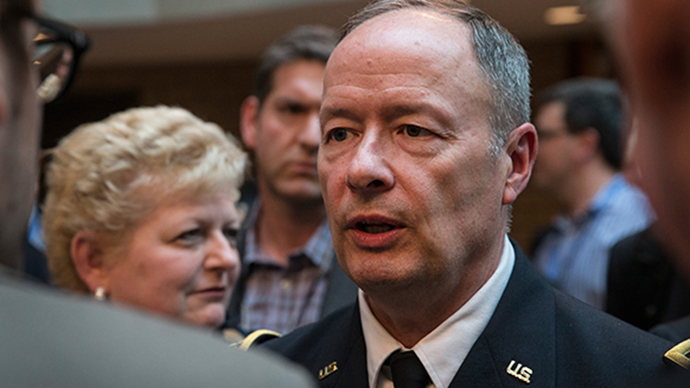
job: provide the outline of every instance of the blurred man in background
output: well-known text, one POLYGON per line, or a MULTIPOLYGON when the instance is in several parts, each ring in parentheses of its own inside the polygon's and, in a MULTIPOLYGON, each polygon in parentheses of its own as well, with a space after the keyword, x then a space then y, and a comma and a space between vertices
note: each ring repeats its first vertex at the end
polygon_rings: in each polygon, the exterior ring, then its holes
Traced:
POLYGON ((647 194, 659 219, 660 232, 678 258, 686 274, 690 278, 690 188, 690 130, 690 35, 690 3, 684 0, 666 0, 662 2, 650 2, 642 0, 616 0, 612 1, 594 1, 606 21, 607 32, 619 65, 624 86, 631 99, 632 110, 638 123, 638 138, 633 156, 641 173, 640 185, 647 194))
MULTIPOLYGON (((605 311, 620 319, 644 330, 649 330, 657 325, 690 315, 690 282, 677 269, 675 264, 677 260, 671 257, 658 233, 654 223, 649 227, 621 240, 611 248, 607 284, 605 311)), ((627 181, 638 186, 642 180, 637 160, 633 157, 638 135, 639 125, 633 122, 626 132, 623 172, 627 181)), ((674 342, 679 341, 671 336, 664 336, 674 342)))
MULTIPOLYGON (((689 280, 690 278, 690 163, 690 73, 690 2, 683 0, 669 0, 652 2, 644 0, 589 0, 584 3, 595 10, 602 19, 619 67, 623 85, 630 97, 632 110, 638 125, 638 138, 632 154, 641 174, 640 186, 647 194, 658 217, 658 234, 666 243, 675 264, 689 280)), ((668 356, 678 363, 690 368, 690 340, 678 345, 668 356)), ((690 318, 670 326, 677 332, 690 333, 690 318)))
POLYGON ((651 218, 646 199, 640 190, 628 184, 621 173, 623 113, 621 95, 618 85, 613 81, 601 79, 573 79, 556 84, 544 92, 537 101, 535 124, 539 135, 540 149, 535 163, 534 184, 552 194, 561 206, 561 212, 546 233, 542 235, 534 250, 533 259, 539 271, 557 288, 599 309, 605 309, 606 283, 610 249, 618 240, 646 228, 651 218))
POLYGON ((316 157, 321 138, 318 115, 320 109, 325 65, 336 43, 335 30, 320 26, 302 26, 285 35, 266 49, 258 65, 254 94, 246 99, 241 109, 241 132, 243 141, 254 157, 258 197, 254 200, 238 237, 238 246, 242 262, 241 274, 234 291, 228 312, 228 326, 248 331, 267 329, 284 334, 356 300, 356 287, 343 272, 336 260, 324 208, 316 167, 316 157))

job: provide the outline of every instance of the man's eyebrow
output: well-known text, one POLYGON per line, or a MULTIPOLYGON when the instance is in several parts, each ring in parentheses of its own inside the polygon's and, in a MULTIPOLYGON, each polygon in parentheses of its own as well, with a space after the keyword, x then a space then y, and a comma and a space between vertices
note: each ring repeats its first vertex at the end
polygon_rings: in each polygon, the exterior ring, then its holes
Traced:
POLYGON ((275 101, 279 104, 285 104, 304 105, 304 106, 309 105, 309 104, 305 102, 303 98, 297 98, 292 96, 280 95, 275 98, 275 101))
MULTIPOLYGON (((441 114, 441 111, 428 104, 421 103, 417 104, 403 104, 386 107, 383 113, 386 119, 394 119, 402 116, 420 113, 432 113, 441 114)), ((322 122, 334 118, 343 118, 353 120, 359 120, 359 117, 352 111, 346 108, 324 106, 321 110, 320 115, 322 122)))
POLYGON ((328 120, 336 118, 342 118, 354 121, 360 121, 360 118, 351 110, 346 108, 338 107, 334 107, 322 106, 319 116, 319 120, 322 127, 328 120))
MULTIPOLYGON (((383 119, 388 121, 392 121, 408 115, 425 114, 433 118, 439 125, 439 129, 453 127, 453 121, 449 112, 432 104, 422 103, 414 103, 412 104, 397 104, 385 107, 382 113, 383 119)), ((354 122, 359 123, 363 121, 362 117, 358 115, 355 111, 347 108, 331 106, 322 106, 319 116, 320 123, 322 130, 328 120, 339 118, 350 120, 354 122)))
POLYGON ((420 103, 416 103, 412 104, 407 104, 393 105, 385 109, 383 113, 385 119, 391 121, 405 116, 419 114, 425 114, 432 118, 444 127, 450 127, 452 124, 452 120, 447 111, 432 104, 420 103))
POLYGON ((396 105, 390 106, 385 109, 384 114, 385 118, 389 119, 393 119, 408 115, 411 115, 419 113, 426 113, 435 111, 430 106, 423 104, 415 104, 409 105, 396 105))

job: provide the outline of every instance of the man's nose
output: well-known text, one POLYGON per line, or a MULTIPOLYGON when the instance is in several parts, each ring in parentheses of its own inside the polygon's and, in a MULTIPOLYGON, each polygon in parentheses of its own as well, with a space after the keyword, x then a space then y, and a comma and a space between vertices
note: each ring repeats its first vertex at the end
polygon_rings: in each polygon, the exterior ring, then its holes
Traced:
POLYGON ((318 115, 318 111, 309 114, 304 126, 301 130, 298 136, 299 142, 305 147, 314 150, 318 149, 321 139, 321 133, 318 115))
POLYGON ((387 157, 388 152, 391 145, 384 141, 377 133, 371 132, 369 133, 365 132, 364 136, 358 145, 354 155, 349 164, 347 172, 347 184, 350 189, 355 192, 370 193, 387 191, 393 187, 395 182, 394 175, 390 167, 390 161, 387 157))

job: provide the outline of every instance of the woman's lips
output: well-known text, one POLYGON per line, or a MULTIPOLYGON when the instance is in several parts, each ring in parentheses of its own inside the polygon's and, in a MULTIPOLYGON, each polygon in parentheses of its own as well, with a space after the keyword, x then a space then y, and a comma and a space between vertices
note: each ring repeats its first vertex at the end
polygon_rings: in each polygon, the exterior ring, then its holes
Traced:
POLYGON ((198 295, 206 298, 215 299, 224 299, 228 291, 228 288, 223 286, 218 286, 214 287, 210 287, 198 290, 192 292, 193 295, 198 295))

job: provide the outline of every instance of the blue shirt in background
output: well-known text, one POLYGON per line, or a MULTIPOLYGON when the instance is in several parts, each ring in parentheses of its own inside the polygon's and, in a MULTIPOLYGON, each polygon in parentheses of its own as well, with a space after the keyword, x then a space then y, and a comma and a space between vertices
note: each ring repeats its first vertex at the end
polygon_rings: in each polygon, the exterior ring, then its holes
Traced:
POLYGON ((603 311, 606 294, 606 283, 609 260, 609 249, 621 239, 646 228, 653 220, 652 211, 644 194, 637 188, 627 183, 621 174, 617 174, 595 195, 585 213, 573 219, 561 215, 555 218, 550 231, 536 248, 533 256, 533 260, 538 270, 555 287, 603 311))

